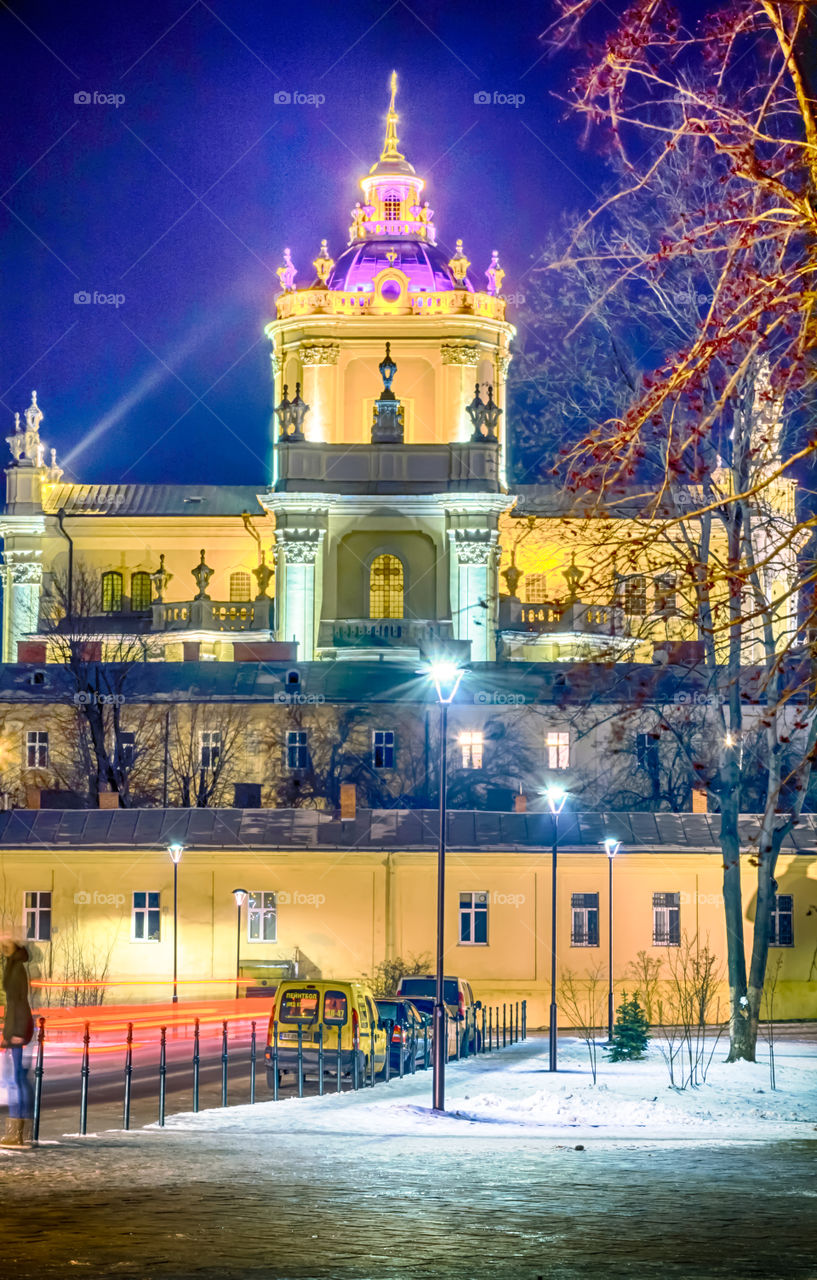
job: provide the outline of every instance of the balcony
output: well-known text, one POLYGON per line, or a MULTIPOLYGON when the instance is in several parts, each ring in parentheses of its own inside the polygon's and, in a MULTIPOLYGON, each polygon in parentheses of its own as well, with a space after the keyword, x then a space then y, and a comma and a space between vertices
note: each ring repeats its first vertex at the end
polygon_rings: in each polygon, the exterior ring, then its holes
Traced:
MULTIPOLYGON (((277 319, 317 315, 350 316, 370 315, 382 316, 386 310, 377 294, 352 291, 330 290, 325 289, 300 289, 283 293, 276 298, 277 319)), ((505 299, 482 292, 455 290, 406 294, 405 305, 398 309, 397 314, 425 316, 430 315, 470 315, 498 320, 505 319, 505 299)), ((395 314, 394 308, 389 308, 390 314, 395 314)), ((266 332, 271 337, 269 325, 266 332)))
POLYGON ((208 600, 195 600, 188 602, 169 602, 157 603, 152 606, 153 623, 152 631, 156 633, 181 632, 271 632, 274 625, 274 600, 264 599, 242 602, 223 602, 208 600))
POLYGON ((632 646, 634 641, 626 614, 621 607, 607 604, 589 604, 576 601, 562 603, 548 602, 528 605, 513 597, 500 597, 499 627, 506 656, 513 657, 514 651, 526 650, 529 656, 531 646, 547 650, 547 660, 576 660, 596 656, 611 649, 620 650, 632 646))
POLYGON ((438 493, 453 491, 497 492, 499 488, 499 442, 485 440, 436 445, 413 445, 331 444, 281 441, 277 446, 278 468, 277 491, 348 493, 438 493))
POLYGON ((348 619, 322 620, 320 624, 318 647, 322 650, 359 650, 369 657, 375 652, 392 651, 392 656, 396 656, 396 651, 417 653, 431 644, 445 644, 447 652, 457 645, 453 637, 453 625, 451 621, 408 619, 363 619, 348 619))

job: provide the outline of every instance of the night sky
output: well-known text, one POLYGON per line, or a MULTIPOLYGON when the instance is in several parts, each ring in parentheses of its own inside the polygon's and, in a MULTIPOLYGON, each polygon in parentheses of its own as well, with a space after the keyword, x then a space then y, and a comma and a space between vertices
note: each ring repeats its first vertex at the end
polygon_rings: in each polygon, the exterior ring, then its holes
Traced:
MULTIPOLYGON (((607 180, 603 158, 580 143, 582 125, 559 102, 578 51, 551 57, 539 37, 554 14, 550 4, 461 2, 263 4, 258 0, 125 4, 16 1, 0 10, 3 151, 0 214, 3 264, 0 396, 7 432, 36 387, 45 416, 41 434, 73 480, 266 483, 270 422, 269 347, 262 328, 274 316, 275 270, 289 245, 303 286, 313 278, 312 262, 325 235, 335 258, 345 246, 358 181, 380 153, 391 68, 399 72, 400 145, 426 183, 443 249, 461 236, 480 279, 495 247, 507 272, 505 293, 522 293, 540 241, 565 209, 590 207, 607 180), (476 92, 525 96, 521 104, 475 104, 476 92), (120 304, 74 303, 80 292, 125 297, 120 304), (275 103, 277 93, 323 96, 321 104, 275 103), (120 104, 75 101, 75 94, 125 96, 120 104)), ((592 18, 598 35, 624 5, 598 2, 592 18)), ((692 19, 712 6, 689 2, 685 13, 692 19)))

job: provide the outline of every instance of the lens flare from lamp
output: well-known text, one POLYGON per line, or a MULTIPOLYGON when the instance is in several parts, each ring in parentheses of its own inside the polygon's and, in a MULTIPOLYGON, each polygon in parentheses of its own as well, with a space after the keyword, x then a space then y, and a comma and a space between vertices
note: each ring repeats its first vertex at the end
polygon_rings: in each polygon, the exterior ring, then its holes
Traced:
POLYGON ((184 851, 184 846, 179 843, 174 843, 169 845, 168 846, 168 852, 173 862, 177 864, 180 862, 184 851))
POLYGON ((440 661, 429 664, 428 673, 435 685, 439 702, 448 704, 452 702, 458 689, 464 673, 464 669, 453 662, 440 661))
POLYGON ((545 794, 549 808, 552 814, 556 815, 560 814, 564 806, 568 794, 566 790, 560 786, 556 785, 552 785, 545 788, 545 794))
POLYGON ((232 893, 235 899, 236 905, 240 908, 246 900, 248 895, 248 891, 240 888, 232 890, 232 893))
POLYGON ((607 856, 611 859, 615 857, 621 846, 621 842, 608 837, 603 842, 607 856))

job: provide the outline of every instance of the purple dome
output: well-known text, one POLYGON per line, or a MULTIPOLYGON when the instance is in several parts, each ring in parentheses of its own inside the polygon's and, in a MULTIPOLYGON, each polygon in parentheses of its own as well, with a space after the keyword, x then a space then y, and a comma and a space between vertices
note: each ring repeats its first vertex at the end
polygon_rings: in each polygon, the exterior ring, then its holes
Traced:
POLYGON ((396 240, 373 240, 354 243, 339 258, 328 279, 328 286, 331 290, 371 292, 373 278, 388 267, 400 269, 409 279, 409 293, 450 291, 459 288, 474 292, 473 282, 468 278, 461 284, 457 284, 447 264, 447 256, 440 248, 418 241, 396 240), (391 262, 386 253, 395 255, 391 262))

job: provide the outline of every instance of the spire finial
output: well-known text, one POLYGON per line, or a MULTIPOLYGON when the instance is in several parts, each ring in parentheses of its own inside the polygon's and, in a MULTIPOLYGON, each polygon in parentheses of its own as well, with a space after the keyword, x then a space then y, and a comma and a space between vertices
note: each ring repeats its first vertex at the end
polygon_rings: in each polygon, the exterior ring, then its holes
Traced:
POLYGON ((397 73, 393 70, 390 82, 391 93, 384 146, 380 156, 380 161, 402 161, 406 158, 399 152, 396 126, 399 118, 395 108, 395 101, 397 86, 397 73))

